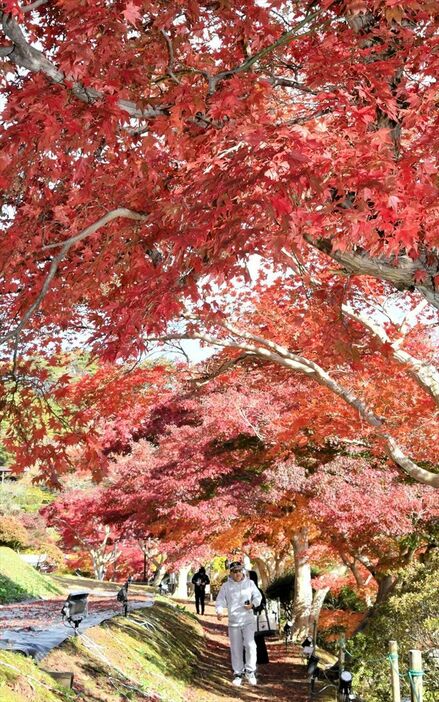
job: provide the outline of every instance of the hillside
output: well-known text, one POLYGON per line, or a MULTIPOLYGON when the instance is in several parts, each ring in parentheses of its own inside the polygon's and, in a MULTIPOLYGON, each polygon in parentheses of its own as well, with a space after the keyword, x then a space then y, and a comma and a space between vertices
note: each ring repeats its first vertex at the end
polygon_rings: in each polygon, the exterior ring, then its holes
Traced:
POLYGON ((124 699, 137 700, 160 700, 164 702, 183 702, 186 689, 194 677, 197 654, 202 646, 202 630, 196 619, 178 607, 160 601, 152 608, 131 613, 129 618, 118 617, 90 630, 76 638, 72 638, 54 651, 41 663, 41 669, 33 661, 18 654, 0 651, 0 699, 4 702, 65 702, 74 699, 80 702, 119 702, 124 699), (41 670, 73 672, 75 694, 58 686, 50 676, 41 670))
POLYGON ((62 588, 53 582, 50 577, 42 574, 37 571, 31 566, 25 563, 16 552, 9 548, 5 547, 0 547, 0 604, 22 601, 27 599, 44 598, 53 597, 64 592, 62 588))

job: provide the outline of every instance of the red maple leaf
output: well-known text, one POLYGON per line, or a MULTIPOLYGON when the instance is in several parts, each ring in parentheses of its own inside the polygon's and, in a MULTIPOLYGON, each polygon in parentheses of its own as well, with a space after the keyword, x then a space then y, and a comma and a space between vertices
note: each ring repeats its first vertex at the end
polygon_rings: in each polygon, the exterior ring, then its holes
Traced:
POLYGON ((276 195, 271 198, 272 204, 276 212, 277 216, 287 215, 291 213, 292 207, 290 200, 286 196, 282 195, 276 195))
POLYGON ((133 2, 128 2, 125 9, 122 13, 126 21, 134 26, 135 26, 137 21, 140 19, 141 15, 140 10, 133 2))
POLYGON ((413 278, 414 282, 417 284, 424 283, 427 278, 427 273, 426 271, 421 269, 417 269, 414 273, 413 278))

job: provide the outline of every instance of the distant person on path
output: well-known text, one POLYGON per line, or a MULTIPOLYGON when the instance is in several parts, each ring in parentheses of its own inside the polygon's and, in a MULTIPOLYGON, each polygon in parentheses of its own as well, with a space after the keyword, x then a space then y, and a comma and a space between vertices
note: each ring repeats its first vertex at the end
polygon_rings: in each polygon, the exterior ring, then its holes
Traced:
MULTIPOLYGON (((256 631, 255 634, 255 639, 257 650, 257 664, 268 664, 269 660, 264 633, 256 631)), ((258 577, 256 571, 252 570, 248 571, 249 579, 254 582, 262 598, 259 606, 253 606, 253 611, 256 616, 262 613, 266 607, 266 597, 262 590, 258 587, 258 577)))
POLYGON ((197 615, 198 614, 204 615, 205 607, 205 602, 206 586, 210 584, 210 580, 206 573, 205 569, 202 565, 192 578, 192 583, 194 584, 195 596, 195 603, 197 615))
POLYGON ((159 593, 162 595, 166 595, 170 594, 170 576, 169 574, 165 574, 161 581, 159 585, 159 593))
POLYGON ((244 673, 250 685, 257 685, 255 674, 257 659, 257 652, 255 640, 256 620, 252 608, 261 605, 262 597, 254 582, 246 576, 241 562, 235 561, 230 564, 230 576, 221 587, 215 604, 218 621, 222 619, 224 609, 227 609, 228 617, 228 629, 231 653, 231 660, 234 676, 233 683, 236 687, 241 685, 244 673), (244 661, 244 648, 245 650, 245 664, 244 661))

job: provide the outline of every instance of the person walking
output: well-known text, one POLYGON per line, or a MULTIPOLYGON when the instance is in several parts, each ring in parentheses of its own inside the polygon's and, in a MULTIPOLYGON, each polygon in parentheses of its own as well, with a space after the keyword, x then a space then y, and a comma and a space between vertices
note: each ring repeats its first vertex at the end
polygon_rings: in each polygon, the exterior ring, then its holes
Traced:
POLYGON ((253 611, 253 607, 259 607, 262 600, 261 594, 255 584, 245 574, 242 563, 234 560, 230 565, 230 575, 225 583, 221 587, 216 600, 215 606, 218 620, 221 621, 225 609, 227 609, 228 619, 228 630, 231 654, 231 662, 234 675, 233 684, 239 687, 242 683, 244 672, 250 685, 257 685, 256 674, 257 652, 255 640, 256 620, 253 611), (245 664, 244 661, 244 649, 245 651, 245 664))
POLYGON ((194 584, 196 612, 199 614, 204 615, 205 607, 205 602, 206 586, 210 584, 210 580, 206 573, 205 569, 202 565, 194 575, 192 579, 192 583, 194 584))
MULTIPOLYGON (((257 651, 257 664, 268 664, 269 660, 265 637, 265 633, 257 631, 255 633, 255 639, 257 651)), ((266 601, 266 597, 263 591, 258 587, 258 577, 256 571, 252 570, 248 571, 249 580, 253 581, 261 596, 261 602, 259 606, 253 606, 253 611, 255 615, 260 615, 265 610, 267 605, 266 601)))

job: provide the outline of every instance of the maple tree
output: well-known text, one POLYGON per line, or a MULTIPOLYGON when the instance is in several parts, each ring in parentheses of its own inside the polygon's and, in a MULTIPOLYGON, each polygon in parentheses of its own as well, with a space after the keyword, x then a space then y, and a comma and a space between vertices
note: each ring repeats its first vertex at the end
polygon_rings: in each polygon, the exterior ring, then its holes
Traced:
POLYGON ((98 504, 102 496, 97 490, 69 492, 42 510, 48 524, 56 528, 62 539, 63 548, 67 551, 80 550, 88 555, 92 563, 95 579, 103 580, 109 566, 113 564, 120 556, 120 544, 122 537, 120 530, 103 523, 99 517, 98 504))
MULTIPOLYGON (((209 360, 196 379, 176 369, 172 391, 163 400, 144 408, 144 416, 131 433, 132 440, 122 445, 110 426, 106 426, 105 435, 116 439, 107 446, 114 461, 99 506, 101 519, 133 534, 138 529, 155 537, 170 569, 237 547, 256 558, 267 578, 271 551, 275 562, 295 562, 295 607, 297 631, 306 632, 311 617, 316 617, 328 591, 347 581, 347 569, 361 590, 367 580, 370 602, 387 597, 396 581, 396 571, 407 557, 417 558, 424 544, 421 532, 412 544, 403 541, 434 516, 432 488, 408 485, 388 466, 383 447, 374 442, 374 433, 323 387, 310 391, 310 380, 299 380, 286 369, 251 356, 226 358, 223 353, 209 360), (323 567, 322 575, 312 582, 310 565, 323 567), (370 501, 366 516, 359 518, 365 499, 370 501), (355 452, 366 454, 367 460, 355 460, 355 452), (338 455, 349 457, 334 463, 338 455)), ((400 376, 393 379, 400 389, 397 402, 389 403, 396 390, 390 386, 385 406, 402 425, 410 445, 432 457, 415 421, 421 405, 420 424, 428 428, 429 408, 425 406, 423 391, 413 384, 406 389, 413 402, 409 405, 402 394, 400 376)), ((377 348, 374 356, 365 344, 364 374, 369 386, 371 377, 388 379, 388 361, 377 348)), ((326 331, 319 321, 315 327, 321 330, 320 344, 314 327, 308 328, 316 343, 314 354, 339 367, 347 351, 324 346, 326 331)), ((277 331, 283 334, 291 322, 283 309, 283 328, 277 331)), ((324 305, 322 312, 330 326, 335 322, 324 305)), ((280 322, 273 306, 271 324, 280 322)), ((353 337, 358 345, 364 332, 353 337)), ((346 328, 346 342, 353 330, 346 328)))
MULTIPOLYGON (((324 0, 288 3, 277 0, 145 0, 26 2, 7 0, 0 8, 3 109, 0 178, 2 192, 0 405, 6 429, 5 447, 15 454, 17 471, 36 463, 49 481, 61 486, 63 472, 87 468, 97 480, 107 473, 113 482, 95 516, 104 528, 139 530, 155 539, 173 564, 206 554, 222 532, 243 534, 260 516, 269 465, 279 490, 291 453, 323 456, 359 441, 369 456, 384 462, 386 452, 403 472, 427 486, 439 486, 436 466, 438 379, 431 326, 439 303, 436 82, 439 9, 435 0, 324 0), (177 380, 167 370, 123 365, 141 359, 154 341, 190 337, 224 348, 188 387, 186 371, 177 380), (76 379, 62 359, 66 347, 87 347, 100 364, 76 379), (258 254, 260 284, 237 299, 236 277, 249 281, 248 264, 258 254), (382 303, 390 291, 399 291, 396 319, 389 321, 382 303), (282 281, 266 289, 274 270, 282 281), (54 381, 52 368, 67 367, 54 381)), ((309 539, 319 538, 319 526, 307 509, 319 498, 301 484, 316 467, 308 464, 291 494, 289 484, 260 528, 278 555, 293 546, 297 574, 296 608, 305 623, 312 606, 309 539)), ((339 528, 331 535, 350 568, 363 552, 366 532, 350 537, 348 553, 339 528)), ((379 557, 368 551, 369 566, 385 579, 388 553, 404 558, 392 534, 379 557)), ((409 487, 394 487, 393 463, 384 480, 407 507, 409 487)), ((355 466, 350 463, 345 472, 354 500, 355 466)), ((367 535, 374 544, 376 520, 367 535)))
MULTIPOLYGON (((437 408, 439 397, 439 377, 435 362, 437 358, 437 338, 416 317, 417 308, 397 311, 398 321, 392 321, 382 304, 386 297, 386 289, 372 301, 378 306, 368 314, 371 304, 370 296, 364 303, 363 285, 350 284, 348 288, 335 277, 325 274, 325 285, 318 279, 313 281, 311 288, 283 279, 264 289, 250 290, 246 295, 240 293, 236 301, 228 303, 228 314, 210 312, 187 316, 186 329, 162 338, 198 338, 207 343, 228 349, 229 362, 224 362, 224 368, 254 358, 266 365, 277 364, 291 373, 305 376, 311 393, 316 393, 319 386, 341 400, 351 409, 350 413, 342 412, 342 422, 358 422, 362 434, 379 441, 396 464, 418 482, 439 487, 439 477, 435 469, 436 462, 435 447, 438 436, 437 408), (409 457, 412 450, 417 453, 418 462, 409 457), (365 430, 364 423, 373 431, 365 430)), ((325 426, 326 433, 336 433, 337 423, 333 422, 332 431, 325 426)), ((317 419, 313 434, 318 435, 317 427, 323 419, 317 419)), ((317 398, 325 397, 327 393, 318 392, 317 398)))
POLYGON ((359 458, 351 457, 339 457, 324 466, 309 482, 307 489, 314 493, 308 504, 309 511, 319 528, 319 541, 330 544, 351 572, 360 591, 374 590, 373 606, 369 609, 368 616, 372 616, 378 606, 388 599, 401 577, 401 569, 408 564, 417 560, 426 550, 434 532, 434 524, 439 514, 434 490, 417 485, 409 485, 399 480, 397 474, 359 458))
MULTIPOLYGON (((161 332, 201 296, 200 280, 207 288, 246 271, 248 257, 255 253, 271 263, 315 262, 317 254, 349 274, 374 276, 401 289, 418 291, 429 303, 437 304, 437 203, 435 98, 437 5, 430 0, 396 3, 392 0, 298 2, 291 5, 280 1, 196 2, 137 0, 130 2, 10 2, 1 9, 4 40, 0 52, 3 61, 4 129, 0 155, 4 234, 0 251, 2 274, 3 407, 13 415, 18 395, 25 415, 29 399, 22 399, 28 376, 38 374, 27 358, 44 348, 60 350, 67 336, 74 344, 79 337, 105 359, 137 357, 148 347, 148 337, 161 332)), ((384 430, 390 453, 399 464, 419 479, 438 480, 422 472, 384 430)), ((42 441, 44 430, 40 427, 40 459, 55 467, 55 449, 42 441)), ((365 419, 379 426, 380 420, 365 408, 365 419)))
POLYGON ((108 466, 108 446, 125 445, 139 416, 143 416, 145 409, 166 391, 167 365, 143 363, 136 366, 93 362, 81 353, 37 354, 17 360, 11 376, 6 360, 2 367, 5 380, 0 386, 0 400, 3 413, 2 442, 14 458, 13 468, 17 473, 36 465, 39 479, 60 488, 60 476, 66 473, 86 470, 98 481, 105 473, 108 466))

